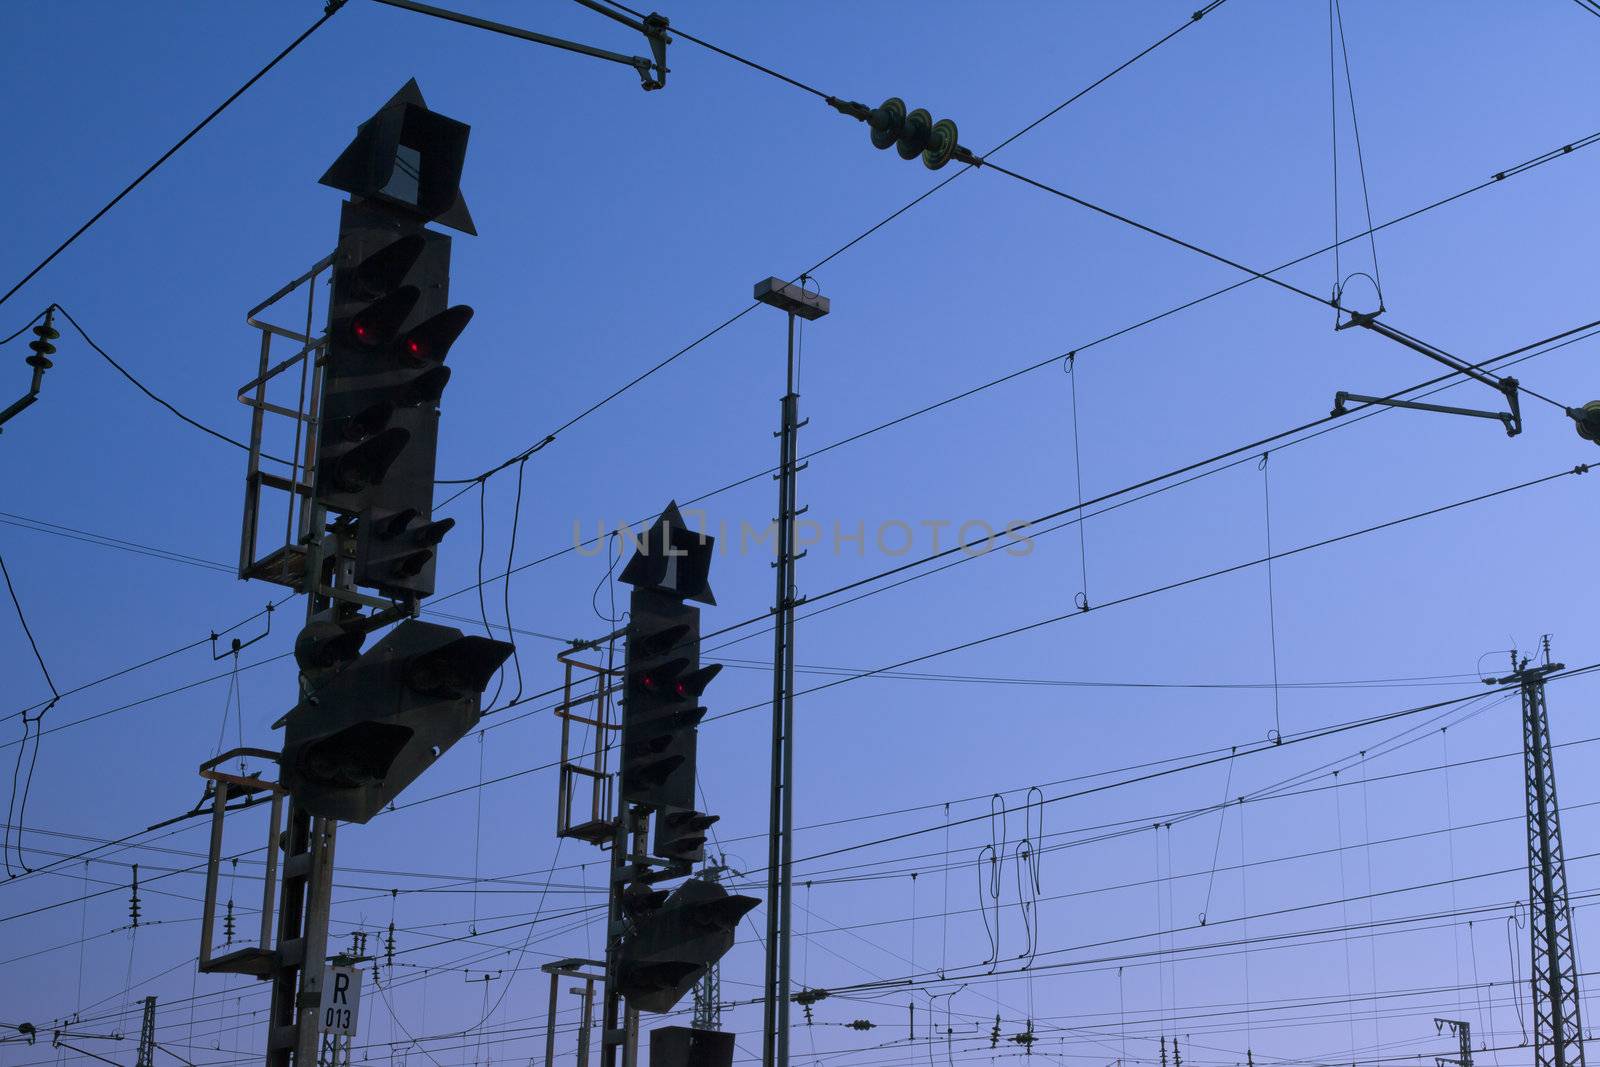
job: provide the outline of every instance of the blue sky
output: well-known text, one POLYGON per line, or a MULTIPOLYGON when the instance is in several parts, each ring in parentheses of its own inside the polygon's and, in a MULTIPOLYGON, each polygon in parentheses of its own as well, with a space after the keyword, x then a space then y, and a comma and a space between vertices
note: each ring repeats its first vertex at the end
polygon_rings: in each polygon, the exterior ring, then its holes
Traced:
MULTIPOLYGON (((825 989, 945 971, 967 977, 913 993, 892 985, 823 999, 794 1039, 796 1062, 875 1066, 1020 1054, 986 1040, 995 1015, 1060 1063, 1155 1060, 1160 1036, 1180 1035, 1186 1063, 1392 1061, 1449 1051, 1432 1017, 1468 1018, 1496 1064, 1521 1064, 1527 946, 1509 905, 1526 893, 1517 703, 1491 697, 1256 753, 1262 740, 1488 691, 1475 679, 1548 631, 1569 666, 1600 662, 1590 609, 1592 482, 1569 477, 1285 559, 1255 567, 1047 625, 799 698, 797 853, 796 979, 825 989), (1040 864, 1036 967, 1016 975, 1029 944, 1015 859, 1001 877, 998 949, 977 910, 988 845, 1014 857, 1032 784, 1046 795, 1040 864), (1199 752, 1221 762, 1067 800, 1061 795, 1199 752), (953 1029, 948 1047, 927 1047, 928 992, 953 1029), (1276 786, 1292 795, 1213 807, 1276 786)), ((473 125, 463 187, 481 235, 456 242, 452 296, 475 307, 443 406, 440 476, 468 478, 521 449, 744 307, 759 278, 796 275, 945 177, 871 148, 864 129, 802 92, 679 40, 667 89, 645 95, 629 70, 355 0, 0 310, 0 336, 59 301, 106 351, 183 412, 234 436, 249 430, 235 391, 253 375, 257 341, 244 312, 332 247, 340 195, 315 182, 361 121, 412 76, 434 108, 473 125)), ((817 449, 1035 363, 1039 369, 814 458, 799 493, 825 531, 908 523, 926 554, 934 523, 1038 517, 1095 496, 1325 415, 1337 389, 1379 395, 1434 377, 1436 365, 1365 330, 1334 331, 1329 309, 1260 281, 1092 348, 1089 342, 1238 280, 1240 273, 994 172, 968 173, 816 271, 833 314, 803 331, 802 448, 817 449)), ((38 532, 39 521, 233 565, 245 458, 148 402, 67 327, 40 401, 0 436, 4 555, 47 666, 64 690, 199 640, 199 647, 68 697, 50 711, 28 801, 26 855, 34 866, 188 811, 219 737, 267 746, 294 693, 291 606, 241 659, 236 686, 203 642, 281 593, 231 574, 38 532)), ((1119 508, 1038 540, 1025 557, 997 552, 804 620, 797 640, 803 688, 1016 628, 1258 558, 1271 546, 1282 551, 1570 469, 1596 455, 1555 408, 1528 397, 1519 438, 1484 420, 1388 411, 1119 508)), ((455 1065, 541 1056, 546 959, 598 953, 601 853, 553 838, 554 778, 554 760, 557 727, 541 699, 489 718, 405 797, 453 794, 343 832, 334 941, 395 922, 400 963, 367 1005, 357 1058, 455 1065)), ((1259 268, 1325 247, 1334 234, 1327 5, 1284 0, 1233 0, 1002 151, 1005 166, 1259 268)), ((309 1, 281 4, 11 4, 0 74, 11 107, 6 287, 321 12, 309 1)), ((1561 0, 1514 5, 1350 2, 1343 7, 1372 218, 1393 219, 1593 132, 1600 22, 1561 0)), ((682 28, 830 92, 874 104, 891 93, 956 122, 980 154, 1188 19, 1183 3, 821 5, 808 9, 714 2, 665 11, 682 28)), ((84 1014, 88 1033, 133 1030, 139 997, 160 997, 162 1042, 205 1067, 249 1059, 260 1045, 263 986, 193 974, 199 877, 175 873, 144 890, 141 929, 127 931, 127 881, 194 865, 205 837, 195 823, 0 888, 0 1024, 84 1014)), ((637 520, 771 466, 782 381, 783 318, 761 307, 567 431, 526 465, 514 561, 524 564, 570 547, 574 530, 637 520)), ((1596 159, 1583 149, 1382 231, 1375 244, 1389 322, 1467 359, 1483 359, 1594 320, 1596 159)), ((764 865, 767 717, 759 706, 707 725, 699 780, 734 868, 764 865)), ((1581 965, 1593 952, 1593 680, 1550 686, 1581 965)), ((509 597, 516 627, 561 639, 609 631, 605 557, 569 552, 516 573, 509 597)), ((474 617, 480 537, 488 578, 504 571, 516 484, 504 475, 454 501, 432 611, 474 617)), ((473 13, 631 53, 642 40, 577 5, 473 1, 473 13)), ((751 619, 771 605, 770 558, 754 551, 718 557, 708 628, 751 619)), ((1566 404, 1595 398, 1594 341, 1580 340, 1516 367, 1526 385, 1566 404)), ((771 640, 748 626, 707 698, 714 716, 762 701, 771 640)), ((894 565, 869 539, 862 555, 827 538, 800 563, 801 592, 816 595, 894 565)), ((49 695, 15 618, 0 611, 10 713, 49 695)), ((1366 226, 1340 61, 1338 121, 1341 235, 1366 226)), ((764 476, 704 502, 712 523, 765 525, 775 488, 764 476)), ((723 969, 729 1001, 760 993, 759 910, 723 969)), ((558 640, 518 635, 527 693, 559 685, 558 640)), ((26 386, 21 339, 0 350, 0 401, 26 386)), ((1336 280, 1326 254, 1283 275, 1319 295, 1336 280)), ((759 1051, 759 1007, 727 1012, 744 1056, 759 1051)), ((56 1063, 71 1054, 6 1043, 0 1064, 56 1063)), ((1458 383, 1440 402, 1494 408, 1497 393, 1458 383)), ((240 859, 236 898, 253 897, 259 853, 240 859)), ((1342 272, 1372 271, 1371 247, 1346 245, 1342 272)), ((229 848, 255 848, 258 823, 237 818, 229 848)), ((489 584, 486 612, 503 635, 503 584, 489 584)), ((131 1061, 130 1040, 92 1048, 131 1061)), ((0 761, 16 759, 14 715, 0 761)))

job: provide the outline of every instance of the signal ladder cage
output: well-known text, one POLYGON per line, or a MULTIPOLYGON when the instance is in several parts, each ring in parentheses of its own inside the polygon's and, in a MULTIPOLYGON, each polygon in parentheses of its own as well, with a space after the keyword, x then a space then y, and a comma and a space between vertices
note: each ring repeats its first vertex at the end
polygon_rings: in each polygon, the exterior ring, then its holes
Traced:
POLYGON ((238 389, 238 399, 252 410, 238 575, 242 579, 259 579, 303 592, 307 552, 315 531, 311 530, 317 427, 321 396, 323 355, 327 347, 327 333, 316 329, 317 282, 334 261, 330 254, 248 311, 245 322, 260 331, 258 375, 238 389), (293 296, 303 286, 305 302, 304 330, 293 329, 263 320, 263 313, 293 296), (282 506, 281 541, 261 555, 257 551, 263 534, 278 539, 275 513, 282 506), (286 458, 275 455, 265 447, 271 414, 273 440, 290 442, 286 458), (295 350, 274 363, 275 347, 280 354, 286 340, 295 350), (294 387, 292 407, 283 394, 294 387), (272 502, 281 492, 281 505, 272 502))
POLYGON ((615 666, 615 643, 620 631, 600 640, 578 645, 556 655, 564 670, 563 696, 554 713, 561 724, 556 835, 579 839, 598 846, 611 842, 617 825, 615 806, 615 773, 610 768, 610 755, 620 738, 621 724, 617 698, 624 669, 615 666))
POLYGON ((201 765, 200 776, 207 781, 212 810, 200 936, 198 968, 201 973, 245 974, 261 979, 268 978, 279 960, 272 944, 278 874, 279 848, 286 794, 277 783, 245 770, 247 759, 275 765, 277 753, 255 748, 238 748, 221 753, 201 765), (226 813, 266 800, 267 811, 261 903, 259 910, 259 936, 251 944, 249 938, 240 936, 241 947, 218 955, 215 946, 221 864, 224 858, 224 820, 226 813), (224 770, 224 765, 237 759, 241 767, 237 774, 224 770), (243 803, 229 805, 235 797, 243 803))
MULTIPOLYGON (((319 584, 313 591, 305 588, 309 548, 324 534, 320 527, 323 510, 314 503, 318 428, 328 345, 327 331, 316 332, 319 277, 335 263, 331 253, 248 311, 245 321, 260 332, 258 375, 238 389, 238 400, 252 410, 238 574, 241 579, 256 579, 381 612, 368 618, 367 629, 414 614, 414 604, 361 593, 344 583, 319 584), (293 329, 263 320, 266 310, 291 297, 302 285, 305 290, 304 329, 293 329), (270 437, 288 445, 286 458, 268 451, 269 415, 275 416, 270 437), (293 352, 273 363, 275 338, 296 346, 293 352), (282 493, 282 532, 270 512, 277 511, 272 499, 282 493), (293 406, 288 406, 278 394, 294 386, 293 406), (264 535, 278 542, 261 554, 264 535)), ((349 565, 348 546, 337 539, 330 547, 337 566, 349 565)))

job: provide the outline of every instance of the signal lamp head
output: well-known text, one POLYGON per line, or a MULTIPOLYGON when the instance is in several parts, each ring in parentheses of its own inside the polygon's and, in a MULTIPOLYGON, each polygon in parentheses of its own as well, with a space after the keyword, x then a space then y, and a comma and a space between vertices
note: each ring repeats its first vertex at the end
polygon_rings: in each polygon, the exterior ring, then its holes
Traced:
POLYGON ((420 297, 420 291, 414 286, 401 286, 370 304, 355 314, 350 320, 348 328, 349 340, 360 347, 368 349, 381 348, 393 342, 407 316, 411 313, 420 297))
POLYGON ((419 544, 430 546, 439 544, 453 527, 456 523, 454 518, 445 518, 424 524, 416 529, 412 538, 419 544))
POLYGON ((712 930, 732 928, 751 910, 760 903, 756 898, 729 895, 722 898, 697 902, 686 910, 685 918, 691 924, 712 930))
POLYGON ((425 694, 446 699, 458 699, 473 694, 481 694, 494 673, 511 653, 513 646, 484 637, 463 636, 440 648, 412 660, 405 668, 405 682, 412 688, 425 694))
POLYGON ((702 705, 696 705, 677 710, 670 718, 678 728, 687 728, 696 726, 704 719, 708 709, 702 705))
POLYGON ((659 786, 666 782, 680 766, 686 762, 686 757, 681 754, 655 758, 649 765, 639 767, 635 773, 637 781, 650 786, 659 786))
POLYGON ((701 813, 694 811, 668 811, 661 814, 669 827, 675 831, 697 831, 706 829, 720 820, 720 816, 701 813))
POLYGON ((410 440, 410 431, 397 427, 387 429, 363 441, 338 457, 329 469, 334 488, 343 493, 358 493, 373 485, 381 484, 388 471, 410 440))
POLYGON ((373 520, 374 529, 379 536, 385 539, 391 539, 399 537, 409 529, 411 524, 421 515, 417 508, 406 508, 382 519, 373 520))
POLYGON ((411 361, 418 363, 442 363, 451 348, 472 318, 473 310, 470 306, 457 305, 435 315, 414 328, 402 337, 399 343, 400 354, 411 361))
POLYGON ((396 759, 414 734, 413 730, 396 724, 365 721, 311 744, 299 757, 300 770, 308 780, 323 785, 348 788, 381 783, 396 759))
POLYGON ((435 556, 431 549, 422 549, 406 555, 392 562, 390 566, 391 573, 401 578, 411 578, 417 576, 435 556))
POLYGON ((640 671, 637 676, 639 686, 651 692, 660 692, 668 689, 690 664, 686 658, 678 658, 662 664, 640 671))
POLYGON ((405 385, 401 394, 402 401, 409 407, 433 407, 438 405, 451 376, 451 369, 446 366, 435 366, 414 377, 405 385))
POLYGON ((678 624, 656 632, 642 636, 634 646, 640 655, 650 658, 675 650, 689 634, 691 627, 687 624, 678 624))
POLYGON ((295 657, 301 669, 309 674, 325 671, 357 659, 366 636, 359 629, 349 629, 336 622, 324 620, 308 624, 297 637, 294 650, 295 657))
POLYGON ((405 277, 420 257, 425 247, 425 241, 421 234, 410 234, 369 255, 351 269, 349 274, 355 294, 363 299, 375 300, 401 285, 405 277))
POLYGON ((385 430, 391 420, 394 410, 394 405, 386 401, 380 401, 365 408, 346 419, 341 429, 341 435, 347 442, 361 442, 385 430))
POLYGON ((709 684, 721 672, 722 664, 713 662, 677 679, 674 689, 678 696, 688 698, 698 698, 709 684))

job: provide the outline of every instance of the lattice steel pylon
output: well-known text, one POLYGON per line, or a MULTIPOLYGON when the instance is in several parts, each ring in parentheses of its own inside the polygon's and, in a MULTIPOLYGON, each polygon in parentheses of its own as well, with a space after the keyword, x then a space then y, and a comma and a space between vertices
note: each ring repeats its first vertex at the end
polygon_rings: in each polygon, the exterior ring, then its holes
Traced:
MULTIPOLYGON (((691 990, 693 999, 692 1028, 703 1030, 720 1031, 722 1016, 720 961, 713 961, 702 979, 691 990)), ((724 873, 739 874, 725 864, 725 855, 715 864, 708 864, 697 876, 709 881, 718 882, 724 873)))
POLYGON ((155 1048, 155 1018, 157 998, 152 995, 144 997, 141 1033, 136 1058, 136 1067, 153 1067, 153 1056, 155 1048))
POLYGON ((1577 972, 1544 683, 1549 675, 1565 668, 1563 664, 1551 662, 1548 636, 1543 641, 1544 664, 1530 667, 1528 657, 1513 656, 1513 674, 1495 680, 1495 684, 1520 684, 1524 748, 1529 884, 1529 926, 1531 938, 1530 980, 1533 1006, 1535 1067, 1583 1067, 1584 1059, 1577 972))

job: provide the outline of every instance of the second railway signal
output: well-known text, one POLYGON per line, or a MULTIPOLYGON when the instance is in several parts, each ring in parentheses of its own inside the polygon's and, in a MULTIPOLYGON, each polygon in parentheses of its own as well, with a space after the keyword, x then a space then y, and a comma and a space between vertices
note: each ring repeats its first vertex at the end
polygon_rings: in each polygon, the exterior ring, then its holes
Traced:
POLYGON ((623 803, 691 812, 694 807, 697 725, 706 712, 699 698, 722 666, 700 664, 700 610, 686 601, 715 602, 708 580, 713 541, 687 529, 674 502, 647 532, 619 579, 634 585, 626 641, 620 794, 623 803))
POLYGON ((654 808, 694 808, 697 727, 706 710, 698 698, 721 665, 699 665, 699 609, 658 590, 637 587, 632 594, 626 644, 620 795, 623 802, 654 808))

